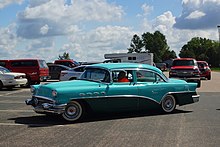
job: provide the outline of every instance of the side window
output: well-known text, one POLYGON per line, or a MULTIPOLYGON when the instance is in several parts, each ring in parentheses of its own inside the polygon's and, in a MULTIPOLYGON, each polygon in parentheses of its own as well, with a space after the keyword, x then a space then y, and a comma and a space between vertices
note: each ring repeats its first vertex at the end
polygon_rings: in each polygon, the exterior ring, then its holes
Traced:
POLYGON ((138 70, 137 72, 136 70, 137 82, 164 82, 164 80, 157 74, 153 72, 149 71, 142 70, 138 70))
POLYGON ((32 61, 13 61, 11 64, 11 66, 16 67, 31 67, 39 65, 36 63, 38 62, 34 60, 32 61))
POLYGON ((133 82, 133 75, 131 70, 120 70, 118 71, 112 71, 112 76, 113 82, 133 82))
POLYGON ((156 74, 152 72, 149 71, 140 70, 136 71, 137 81, 138 82, 155 82, 156 80, 156 74))
POLYGON ((6 63, 3 61, 4 62, 0 61, 0 66, 6 67, 6 63))
POLYGON ((156 75, 156 82, 165 82, 157 73, 156 75))

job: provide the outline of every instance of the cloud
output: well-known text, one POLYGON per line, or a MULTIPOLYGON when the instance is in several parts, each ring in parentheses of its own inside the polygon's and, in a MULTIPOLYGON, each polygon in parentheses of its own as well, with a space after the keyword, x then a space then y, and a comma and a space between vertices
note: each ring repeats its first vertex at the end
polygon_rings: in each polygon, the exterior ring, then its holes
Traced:
POLYGON ((205 16, 206 14, 200 11, 197 10, 189 14, 186 18, 187 19, 198 19, 205 16))
POLYGON ((48 33, 49 27, 47 24, 45 25, 44 26, 40 28, 40 32, 42 35, 46 35, 48 33))
POLYGON ((0 5, 0 9, 1 9, 11 4, 16 3, 20 4, 24 1, 22 0, 1 0, 0 5))
POLYGON ((206 30, 202 29, 198 30, 198 29, 191 30, 187 29, 183 30, 173 27, 176 23, 176 18, 177 17, 173 16, 172 12, 168 11, 158 16, 153 20, 149 20, 145 18, 143 20, 143 26, 147 28, 143 28, 143 30, 149 30, 153 31, 150 33, 152 33, 157 30, 158 30, 163 34, 166 36, 167 42, 167 43, 172 51, 173 49, 177 54, 178 56, 180 49, 181 51, 182 46, 192 39, 193 37, 197 37, 208 38, 213 40, 217 40, 218 36, 217 29, 215 28, 206 30))
POLYGON ((103 61, 104 59, 104 54, 108 53, 123 52, 127 52, 127 48, 129 47, 130 43, 130 41, 135 33, 130 28, 118 26, 107 26, 103 27, 99 27, 88 32, 79 32, 76 34, 71 35, 69 39, 71 43, 65 44, 59 52, 61 54, 64 52, 69 52, 71 57, 79 61, 103 61))
POLYGON ((216 28, 216 26, 220 24, 220 15, 217 14, 220 14, 220 0, 183 0, 182 4, 183 8, 182 14, 178 17, 176 19, 176 24, 174 24, 174 27, 180 29, 205 29, 216 28))
POLYGON ((17 33, 19 37, 28 38, 39 38, 47 36, 52 36, 67 35, 72 28, 72 26, 82 23, 85 25, 91 21, 104 22, 120 20, 124 13, 121 7, 122 6, 118 6, 108 3, 104 0, 89 0, 91 1, 83 0, 71 1, 68 6, 64 0, 42 0, 38 1, 34 0, 30 0, 30 5, 25 10, 17 14, 19 24, 17 33), (47 32, 42 33, 42 29, 47 32), (44 27, 47 26, 47 30, 46 27, 44 27))
POLYGON ((143 11, 143 13, 141 14, 137 14, 137 17, 144 17, 148 15, 153 11, 154 7, 146 4, 145 2, 141 7, 141 8, 143 11))
POLYGON ((143 15, 145 15, 145 16, 149 14, 153 9, 153 6, 150 6, 146 4, 143 4, 142 7, 141 7, 144 12, 143 15))
POLYGON ((3 54, 5 58, 6 57, 9 56, 12 52, 12 51, 16 46, 18 42, 17 36, 16 35, 14 31, 15 26, 16 26, 15 24, 11 24, 10 26, 4 28, 0 28, 0 53, 2 56, 3 54))

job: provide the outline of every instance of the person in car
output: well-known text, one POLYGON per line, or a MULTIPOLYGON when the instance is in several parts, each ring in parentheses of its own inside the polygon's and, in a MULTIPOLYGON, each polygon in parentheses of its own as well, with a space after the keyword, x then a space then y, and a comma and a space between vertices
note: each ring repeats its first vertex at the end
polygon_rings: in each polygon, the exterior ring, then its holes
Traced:
POLYGON ((118 82, 129 82, 129 81, 126 76, 126 73, 124 71, 120 71, 119 75, 118 76, 118 82))

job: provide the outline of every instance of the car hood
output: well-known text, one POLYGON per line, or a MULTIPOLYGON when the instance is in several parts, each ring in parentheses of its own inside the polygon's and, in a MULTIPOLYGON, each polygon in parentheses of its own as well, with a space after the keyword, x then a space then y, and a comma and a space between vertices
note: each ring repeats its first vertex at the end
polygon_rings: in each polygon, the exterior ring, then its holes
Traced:
POLYGON ((40 96, 49 98, 54 99, 62 99, 58 101, 61 102, 59 103, 65 102, 65 99, 79 97, 79 94, 82 93, 94 90, 95 89, 101 87, 101 85, 107 87, 107 85, 103 83, 91 81, 81 80, 71 80, 73 81, 68 81, 51 83, 43 85, 35 85, 31 86, 35 89, 35 92, 33 94, 36 96, 40 96), (53 91, 55 91, 58 93, 56 97, 55 98, 52 94, 53 91))
POLYGON ((193 66, 174 66, 170 68, 174 70, 179 69, 195 69, 197 67, 193 66))
POLYGON ((84 80, 72 80, 70 81, 66 81, 51 83, 40 86, 43 87, 54 89, 58 89, 62 88, 60 89, 67 88, 71 88, 76 87, 74 88, 83 87, 98 85, 101 83, 92 81, 84 80))

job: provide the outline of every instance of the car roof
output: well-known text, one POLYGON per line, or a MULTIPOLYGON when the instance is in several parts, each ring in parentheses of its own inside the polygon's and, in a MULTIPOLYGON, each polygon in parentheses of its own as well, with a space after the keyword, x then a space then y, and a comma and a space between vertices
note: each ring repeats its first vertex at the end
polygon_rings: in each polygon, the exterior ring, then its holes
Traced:
POLYGON ((175 58, 177 59, 173 59, 176 60, 196 60, 193 58, 175 58))
POLYGON ((196 62, 203 63, 208 63, 205 61, 198 61, 196 62))
POLYGON ((122 69, 135 68, 139 68, 148 69, 161 73, 162 71, 155 67, 147 64, 130 63, 101 63, 99 64, 95 64, 87 66, 90 67, 96 67, 105 68, 111 70, 118 69, 122 69))
POLYGON ((51 63, 47 64, 48 68, 50 66, 57 66, 62 67, 68 69, 72 69, 69 67, 64 65, 58 64, 51 63))

